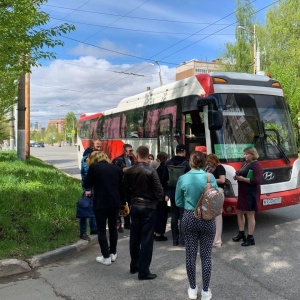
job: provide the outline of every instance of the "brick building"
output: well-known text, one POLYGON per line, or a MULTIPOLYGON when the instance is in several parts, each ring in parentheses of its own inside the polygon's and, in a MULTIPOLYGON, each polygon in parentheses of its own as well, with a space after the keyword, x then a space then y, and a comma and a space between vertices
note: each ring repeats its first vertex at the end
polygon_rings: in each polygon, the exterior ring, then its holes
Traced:
POLYGON ((189 77, 197 75, 197 74, 214 72, 218 71, 222 71, 222 65, 220 60, 218 59, 208 62, 194 59, 187 62, 182 62, 180 66, 176 67, 176 81, 179 80, 189 77))
POLYGON ((52 119, 48 121, 48 126, 51 125, 57 126, 56 127, 58 131, 58 133, 63 133, 63 131, 65 124, 65 119, 58 119, 54 120, 52 119))

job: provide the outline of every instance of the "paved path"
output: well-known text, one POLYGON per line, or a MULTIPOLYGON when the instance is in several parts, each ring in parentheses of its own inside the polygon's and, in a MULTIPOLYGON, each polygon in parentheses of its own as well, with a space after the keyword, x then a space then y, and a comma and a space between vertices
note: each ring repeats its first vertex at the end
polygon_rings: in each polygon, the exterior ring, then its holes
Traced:
POLYGON ((47 146, 43 148, 39 148, 31 147, 30 150, 30 155, 34 156, 48 163, 53 165, 62 171, 76 178, 81 179, 80 172, 78 165, 77 151, 77 147, 67 146, 57 147, 59 146, 47 146))

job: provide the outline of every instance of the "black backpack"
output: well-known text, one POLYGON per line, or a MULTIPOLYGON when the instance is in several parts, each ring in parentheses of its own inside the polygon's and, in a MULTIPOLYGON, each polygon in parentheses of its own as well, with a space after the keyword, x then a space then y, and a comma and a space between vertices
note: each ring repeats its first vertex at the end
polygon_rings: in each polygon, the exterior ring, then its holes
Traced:
POLYGON ((176 185, 178 180, 181 175, 185 174, 186 168, 183 164, 183 163, 180 165, 167 165, 169 175, 168 186, 170 188, 176 188, 176 185))

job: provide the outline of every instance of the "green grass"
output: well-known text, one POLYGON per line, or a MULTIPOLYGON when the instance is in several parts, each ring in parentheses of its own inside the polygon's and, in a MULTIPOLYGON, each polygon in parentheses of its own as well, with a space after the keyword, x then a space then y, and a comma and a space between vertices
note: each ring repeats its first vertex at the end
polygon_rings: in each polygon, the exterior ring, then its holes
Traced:
POLYGON ((0 183, 0 259, 9 258, 25 258, 66 245, 70 244, 78 240, 79 226, 78 221, 75 216, 76 212, 76 203, 81 195, 81 187, 80 180, 69 177, 64 173, 34 157, 32 157, 26 162, 18 160, 15 151, 5 151, 0 153, 0 168, 1 172, 0 183))

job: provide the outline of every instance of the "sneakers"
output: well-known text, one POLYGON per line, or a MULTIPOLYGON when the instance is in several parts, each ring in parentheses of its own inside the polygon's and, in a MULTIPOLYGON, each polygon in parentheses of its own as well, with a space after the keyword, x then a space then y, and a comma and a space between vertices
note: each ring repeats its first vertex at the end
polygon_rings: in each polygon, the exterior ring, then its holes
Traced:
POLYGON ((197 299, 198 286, 197 288, 197 285, 195 289, 193 289, 189 287, 188 289, 188 293, 189 299, 197 299))
POLYGON ((112 262, 116 261, 117 257, 117 253, 115 254, 111 253, 113 254, 110 254, 110 257, 112 262))
POLYGON ((91 239, 86 233, 84 234, 80 234, 80 239, 86 240, 87 241, 91 241, 91 239))
POLYGON ((210 289, 209 288, 207 292, 205 292, 202 288, 201 295, 201 300, 210 300, 212 298, 212 294, 210 289))
POLYGON ((111 265, 112 259, 111 261, 111 257, 107 258, 102 257, 104 256, 98 256, 100 257, 96 257, 96 261, 99 263, 103 264, 104 265, 111 265))

